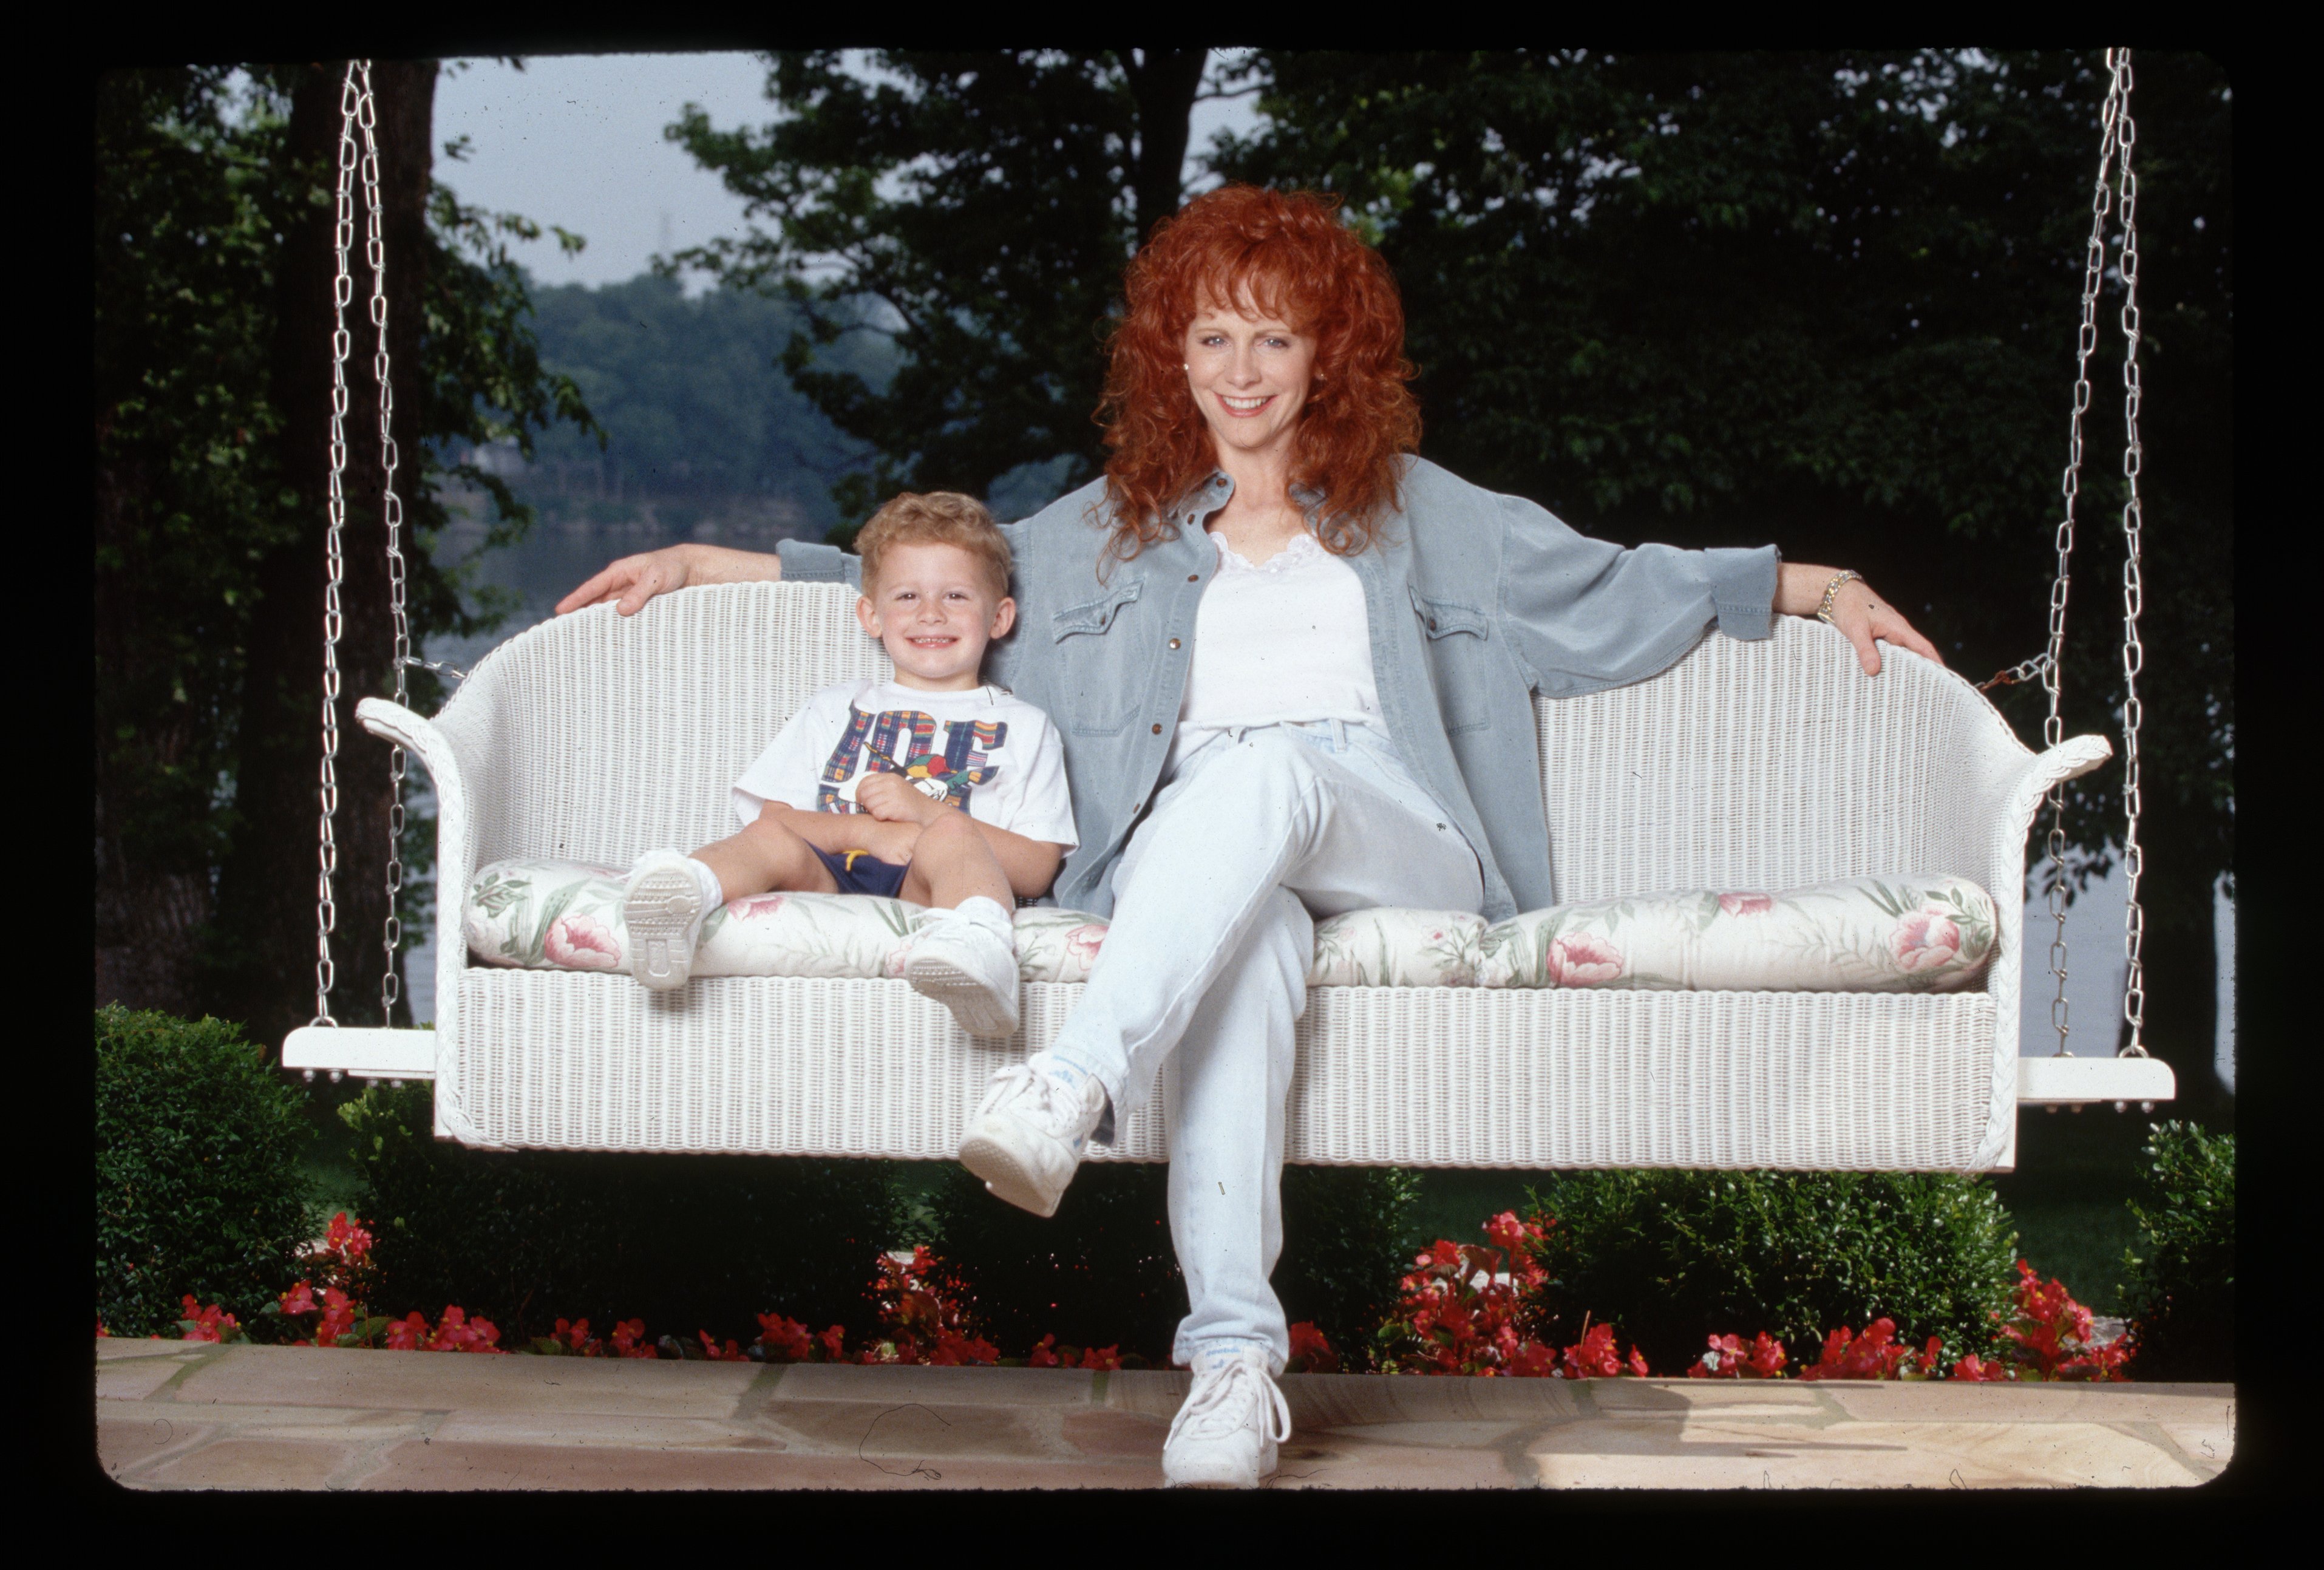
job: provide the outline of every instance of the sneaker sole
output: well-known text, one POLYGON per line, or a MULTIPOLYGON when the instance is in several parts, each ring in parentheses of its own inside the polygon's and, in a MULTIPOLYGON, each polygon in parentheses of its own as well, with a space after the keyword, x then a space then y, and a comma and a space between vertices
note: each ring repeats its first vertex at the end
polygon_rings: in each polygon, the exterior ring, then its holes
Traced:
POLYGON ((1193 1469, 1189 1476, 1171 1476, 1166 1465, 1165 1488, 1246 1490, 1259 1487, 1279 1472, 1279 1461, 1263 1458, 1260 1470, 1255 1480, 1248 1481, 1238 1475, 1231 1475, 1223 1469, 1210 1471, 1199 1468, 1193 1469))
POLYGON ((688 978, 694 953, 687 935, 702 916, 700 891, 692 874, 683 868, 665 868, 644 875, 624 899, 623 916, 631 947, 631 971, 637 983, 651 990, 672 990, 683 986, 688 978))
POLYGON ((1006 1038, 1014 1035, 1019 1026, 1019 1014, 1013 1008, 1004 1011, 985 987, 973 977, 948 964, 931 961, 907 964, 905 978, 915 991, 944 1005, 969 1035, 983 1038, 1006 1038))
POLYGON ((1044 1218, 1053 1216, 1061 1200, 1063 1192, 1051 1193, 1019 1163, 1011 1149, 997 1141, 972 1133, 964 1140, 957 1156, 963 1166, 985 1183, 989 1192, 1004 1201, 1044 1218))

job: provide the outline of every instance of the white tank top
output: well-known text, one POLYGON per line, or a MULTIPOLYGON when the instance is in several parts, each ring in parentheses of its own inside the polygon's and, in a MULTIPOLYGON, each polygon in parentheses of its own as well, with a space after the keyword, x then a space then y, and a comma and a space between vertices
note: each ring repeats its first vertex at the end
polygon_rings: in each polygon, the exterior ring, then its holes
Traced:
POLYGON ((1222 561, 1198 607, 1192 666, 1165 774, 1186 754, 1220 730, 1293 721, 1336 720, 1378 725, 1380 715, 1362 583, 1352 567, 1304 531, 1268 562, 1254 566, 1213 533, 1222 561))

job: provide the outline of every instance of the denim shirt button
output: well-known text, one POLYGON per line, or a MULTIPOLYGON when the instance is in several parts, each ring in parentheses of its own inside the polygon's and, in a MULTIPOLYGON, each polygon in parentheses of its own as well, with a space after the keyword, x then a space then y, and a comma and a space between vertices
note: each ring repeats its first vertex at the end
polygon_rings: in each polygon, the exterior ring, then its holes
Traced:
POLYGON ((1151 726, 1152 734, 1159 735, 1164 728, 1160 724, 1157 723, 1151 726))
POLYGON ((1181 640, 1175 637, 1168 640, 1168 648, 1174 651, 1181 648, 1181 640))

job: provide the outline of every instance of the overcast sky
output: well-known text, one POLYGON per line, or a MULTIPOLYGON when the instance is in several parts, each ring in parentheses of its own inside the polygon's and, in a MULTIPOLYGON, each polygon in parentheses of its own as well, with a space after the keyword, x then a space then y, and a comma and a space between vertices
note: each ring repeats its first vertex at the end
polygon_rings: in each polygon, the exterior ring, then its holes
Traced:
MULTIPOLYGON (((514 248, 520 260, 543 282, 600 284, 625 281, 646 270, 651 256, 745 231, 742 201, 662 134, 688 102, 700 103, 719 127, 766 124, 775 113, 764 96, 767 69, 761 56, 742 53, 530 56, 520 69, 492 60, 447 63, 436 94, 437 176, 469 205, 513 213, 579 233, 588 243, 579 258, 566 258, 552 238, 514 248), (466 136, 470 150, 459 162, 442 157, 442 145, 466 136)), ((1197 106, 1190 144, 1189 171, 1222 125, 1247 131, 1256 120, 1248 97, 1197 106)))

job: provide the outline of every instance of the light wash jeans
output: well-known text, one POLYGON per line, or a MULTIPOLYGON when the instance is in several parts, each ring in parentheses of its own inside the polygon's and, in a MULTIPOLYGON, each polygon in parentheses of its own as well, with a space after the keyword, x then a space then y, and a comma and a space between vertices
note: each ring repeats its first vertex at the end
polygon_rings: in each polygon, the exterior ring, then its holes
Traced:
POLYGON ((1383 732, 1359 725, 1316 721, 1222 733, 1185 757, 1131 838, 1113 881, 1116 910, 1084 997, 1048 1053, 1101 1080, 1114 1104, 1106 1122, 1137 1111, 1160 1066, 1169 1159, 1168 1205, 1173 1240, 1191 1304, 1176 1336, 1174 1357, 1190 1362, 1196 1347, 1264 1346, 1277 1372, 1290 1353, 1285 1315, 1268 1282, 1282 1244, 1279 1188, 1296 1020, 1305 1009, 1315 917, 1388 905, 1478 912, 1483 893, 1479 857, 1401 761, 1383 732))

